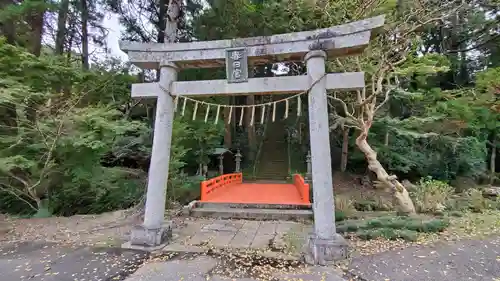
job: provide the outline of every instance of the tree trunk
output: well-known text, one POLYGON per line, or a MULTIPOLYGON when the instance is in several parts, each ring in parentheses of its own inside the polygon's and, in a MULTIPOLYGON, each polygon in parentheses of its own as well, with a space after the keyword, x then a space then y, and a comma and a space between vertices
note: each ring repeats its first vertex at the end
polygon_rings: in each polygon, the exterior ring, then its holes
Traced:
MULTIPOLYGON (((11 18, 8 18, 1 22, 0 23, 0 36, 5 36, 7 40, 7 43, 14 45, 16 44, 16 36, 15 19, 11 18)), ((4 9, 10 5, 13 5, 13 1, 9 0, 0 0, 0 10, 4 9)))
POLYGON ((157 28, 158 33, 157 38, 157 42, 160 43, 164 43, 165 41, 165 35, 166 21, 166 17, 168 5, 168 0, 160 0, 159 3, 158 24, 156 28, 157 28))
POLYGON ((490 185, 493 185, 495 180, 496 168, 496 155, 497 145, 496 136, 494 136, 494 139, 492 143, 492 149, 490 159, 490 185))
POLYGON ((89 16, 88 5, 87 0, 80 0, 81 2, 81 6, 82 12, 81 10, 82 30, 82 40, 81 38, 82 46, 82 56, 81 54, 83 70, 84 69, 89 70, 89 48, 88 27, 89 16))
MULTIPOLYGON (((158 43, 165 43, 165 38, 166 20, 168 4, 168 0, 160 0, 159 3, 158 23, 156 27, 158 34, 156 39, 158 43)), ((156 78, 158 82, 160 78, 160 69, 156 69, 156 78)))
POLYGON ((343 131, 342 153, 341 158, 341 171, 344 172, 346 171, 348 156, 349 135, 350 129, 350 128, 345 128, 343 131))
POLYGON ((40 56, 41 52, 42 45, 43 27, 44 23, 45 7, 44 8, 45 2, 41 0, 40 7, 35 8, 29 12, 28 17, 28 22, 30 26, 32 33, 30 37, 28 49, 30 50, 30 52, 36 56, 40 56))
POLYGON ((371 126, 371 121, 368 121, 360 134, 356 139, 356 145, 364 154, 368 163, 368 167, 371 171, 375 173, 379 182, 386 188, 390 190, 399 206, 401 212, 412 214, 416 213, 414 205, 410 197, 408 192, 404 186, 397 180, 396 176, 388 174, 381 164, 377 159, 377 154, 371 147, 368 143, 367 140, 368 133, 371 126))
POLYGON ((64 46, 66 34, 66 24, 68 17, 69 4, 69 0, 62 0, 61 5, 58 16, 57 32, 56 36, 55 45, 55 53, 61 56, 64 52, 64 46))
POLYGON ((165 43, 173 43, 177 41, 178 22, 181 15, 181 8, 183 4, 184 3, 180 0, 170 0, 169 3, 167 11, 165 27, 165 43))

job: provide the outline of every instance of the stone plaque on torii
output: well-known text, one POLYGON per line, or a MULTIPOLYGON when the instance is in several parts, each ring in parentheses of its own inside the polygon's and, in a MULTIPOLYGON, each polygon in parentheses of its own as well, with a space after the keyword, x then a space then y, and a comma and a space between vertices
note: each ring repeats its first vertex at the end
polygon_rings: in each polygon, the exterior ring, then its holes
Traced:
POLYGON ((165 197, 168 174, 172 129, 174 116, 174 96, 244 95, 253 94, 288 94, 299 93, 310 89, 308 95, 310 139, 313 193, 314 232, 308 239, 308 262, 323 264, 346 255, 346 241, 336 233, 334 200, 330 151, 327 90, 345 91, 358 90, 365 87, 364 72, 333 73, 325 74, 325 62, 327 58, 360 54, 367 46, 374 32, 384 25, 384 15, 371 18, 346 24, 318 30, 249 38, 183 43, 152 43, 120 42, 120 48, 128 54, 130 61, 139 67, 147 69, 160 69, 160 80, 156 83, 144 83, 132 85, 132 97, 141 98, 157 98, 156 114, 151 162, 148 177, 145 217, 143 225, 135 229, 131 236, 131 244, 153 247, 163 244, 169 227, 164 221, 165 197), (248 65, 268 64, 282 61, 306 61, 307 75, 286 77, 248 78, 248 65), (226 66, 227 80, 183 81, 176 81, 178 68, 208 68, 226 66))

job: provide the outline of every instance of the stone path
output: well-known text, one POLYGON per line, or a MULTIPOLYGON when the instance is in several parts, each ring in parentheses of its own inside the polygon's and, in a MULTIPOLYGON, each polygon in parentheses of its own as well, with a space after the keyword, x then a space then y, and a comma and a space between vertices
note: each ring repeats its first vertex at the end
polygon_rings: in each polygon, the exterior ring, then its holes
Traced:
POLYGON ((202 255, 191 259, 183 259, 170 261, 147 263, 136 272, 126 279, 126 281, 205 281, 209 280, 214 281, 230 280, 231 281, 255 281, 259 280, 272 281, 346 281, 341 277, 342 273, 333 268, 317 267, 312 267, 288 268, 281 270, 269 268, 258 272, 252 272, 252 268, 248 267, 249 271, 235 269, 234 270, 235 274, 231 276, 217 274, 217 269, 222 266, 225 267, 231 266, 223 260, 202 255), (256 274, 260 276, 251 276, 256 274))
POLYGON ((15 244, 2 244, 0 250, 0 269, 1 275, 0 280, 5 281, 21 281, 25 280, 36 281, 61 281, 90 280, 94 281, 101 280, 121 280, 123 277, 135 272, 138 267, 143 264, 147 254, 142 252, 117 248, 104 248, 96 249, 71 247, 59 245, 53 243, 39 242, 24 242, 15 244))
POLYGON ((354 258, 350 266, 350 271, 364 281, 377 281, 381 280, 400 281, 464 281, 468 280, 481 281, 496 281, 500 280, 500 236, 486 240, 468 240, 447 244, 442 243, 431 246, 410 247, 400 251, 392 251, 370 256, 354 258))
POLYGON ((187 249, 191 246, 209 246, 219 248, 229 247, 234 248, 260 249, 265 250, 271 248, 280 249, 286 247, 291 248, 301 246, 305 244, 305 233, 310 232, 311 226, 309 225, 296 222, 284 221, 259 221, 243 220, 197 219, 195 220, 186 220, 184 225, 179 228, 173 230, 173 241, 163 250, 170 251, 185 248, 187 249))
POLYGON ((345 280, 368 281, 464 281, 468 280, 481 281, 500 281, 500 237, 493 237, 483 240, 465 240, 451 243, 441 243, 429 246, 420 246, 368 256, 355 257, 351 261, 349 267, 350 274, 342 280, 342 273, 336 267, 307 267, 293 259, 282 260, 274 256, 268 257, 264 253, 280 253, 275 247, 280 243, 287 247, 296 246, 298 253, 303 243, 304 233, 308 233, 310 225, 293 222, 214 220, 206 220, 186 220, 182 227, 174 229, 174 241, 161 252, 159 258, 147 259, 148 254, 140 251, 116 248, 92 248, 45 242, 29 241, 15 243, 1 243, 0 248, 0 263, 1 281, 31 280, 36 281, 94 281, 103 280, 152 281, 191 281, 214 280, 254 281, 258 280, 277 281, 285 280, 320 281, 338 281, 345 280), (193 250, 199 254, 181 254, 174 255, 170 252, 188 252, 193 250), (239 252, 224 248, 239 247, 239 252))

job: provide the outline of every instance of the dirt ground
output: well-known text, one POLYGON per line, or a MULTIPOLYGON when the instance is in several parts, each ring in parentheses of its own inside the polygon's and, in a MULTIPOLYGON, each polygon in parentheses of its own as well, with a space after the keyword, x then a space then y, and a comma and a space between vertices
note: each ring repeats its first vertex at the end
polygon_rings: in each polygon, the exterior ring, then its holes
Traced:
POLYGON ((62 217, 40 218, 22 219, 10 218, 4 215, 0 216, 0 242, 7 241, 12 242, 33 241, 42 240, 48 242, 64 243, 99 246, 112 246, 121 244, 126 238, 132 226, 140 222, 140 218, 136 215, 131 215, 129 210, 122 210, 118 211, 97 215, 80 215, 69 217, 62 217))

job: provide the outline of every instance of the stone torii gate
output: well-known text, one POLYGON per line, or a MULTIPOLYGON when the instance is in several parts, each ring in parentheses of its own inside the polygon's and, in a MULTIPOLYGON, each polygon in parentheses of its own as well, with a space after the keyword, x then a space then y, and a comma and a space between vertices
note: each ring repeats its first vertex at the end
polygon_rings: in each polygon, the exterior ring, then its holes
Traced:
POLYGON ((146 83, 132 85, 132 98, 157 98, 157 103, 151 163, 149 171, 144 223, 133 230, 130 244, 151 247, 156 247, 166 242, 171 231, 170 223, 164 223, 164 215, 172 130, 174 115, 174 96, 244 95, 253 94, 289 94, 302 92, 310 89, 308 96, 313 195, 314 231, 308 239, 309 262, 323 264, 346 255, 346 241, 336 233, 334 208, 327 100, 327 90, 346 91, 362 89, 365 85, 363 72, 325 74, 325 60, 329 57, 334 57, 359 54, 366 48, 374 31, 382 27, 384 23, 384 16, 378 16, 364 20, 314 31, 298 32, 270 36, 225 40, 183 43, 152 43, 120 42, 120 48, 127 53, 131 62, 144 69, 160 69, 160 78, 158 83, 146 83), (248 65, 267 64, 281 61, 305 61, 308 74, 301 76, 260 78, 248 78, 248 65), (176 81, 178 68, 210 68, 227 66, 227 80, 186 81, 176 81))

